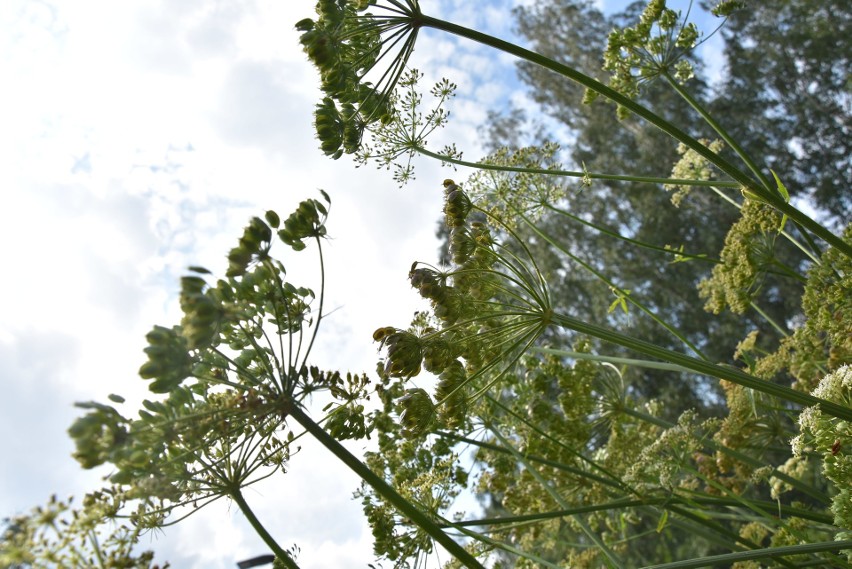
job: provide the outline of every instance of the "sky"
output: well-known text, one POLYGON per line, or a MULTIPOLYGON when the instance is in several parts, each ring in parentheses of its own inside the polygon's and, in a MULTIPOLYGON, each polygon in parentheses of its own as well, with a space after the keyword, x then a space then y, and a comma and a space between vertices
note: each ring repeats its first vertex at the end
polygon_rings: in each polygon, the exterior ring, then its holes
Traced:
MULTIPOLYGON (((429 162, 417 162, 416 180, 400 190, 387 172, 323 156, 313 135, 312 111, 319 98, 316 74, 299 47, 295 22, 314 15, 312 0, 2 0, 0 7, 0 238, 4 276, 0 283, 0 457, 0 517, 23 512, 56 494, 62 497, 96 489, 106 471, 84 472, 70 456, 73 446, 65 431, 78 414, 74 401, 103 400, 111 392, 137 402, 148 394, 136 371, 144 361, 145 333, 154 325, 178 322, 178 280, 188 265, 203 265, 221 276, 227 265, 225 257, 250 217, 272 208, 286 217, 301 200, 329 192, 332 201, 325 252, 328 277, 326 306, 335 311, 324 322, 314 360, 324 368, 370 372, 378 355, 370 335, 378 326, 405 326, 414 311, 425 307, 407 282, 407 273, 413 260, 435 261, 438 244, 434 234, 441 207, 441 180, 466 177, 429 162)), ((300 546, 299 562, 304 569, 364 566, 373 561, 370 532, 352 495, 358 479, 321 448, 305 444, 286 472, 252 488, 245 493, 257 514, 282 544, 300 546)), ((476 132, 489 110, 523 100, 514 83, 512 61, 474 44, 435 34, 424 34, 411 63, 426 73, 423 89, 445 76, 460 86, 443 140, 458 142, 467 159, 480 157, 476 132)), ((234 507, 222 501, 163 533, 142 540, 176 568, 224 568, 268 550, 234 507)), ((511 8, 519 0, 423 0, 424 12, 511 38, 511 8)), ((294 281, 315 282, 316 266, 304 252, 289 273, 294 281)))

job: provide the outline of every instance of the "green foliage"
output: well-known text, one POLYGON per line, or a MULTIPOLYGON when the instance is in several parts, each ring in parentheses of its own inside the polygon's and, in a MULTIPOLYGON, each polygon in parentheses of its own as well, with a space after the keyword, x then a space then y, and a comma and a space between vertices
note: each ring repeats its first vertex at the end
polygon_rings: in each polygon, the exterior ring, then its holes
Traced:
MULTIPOLYGON (((609 86, 633 99, 639 94, 641 84, 661 76, 674 78, 683 83, 693 77, 693 65, 683 56, 697 46, 699 35, 697 26, 693 23, 680 20, 680 14, 666 7, 666 0, 651 0, 643 11, 636 26, 613 30, 609 35, 607 48, 604 53, 604 69, 612 72, 609 86)), ((587 89, 585 102, 590 103, 596 98, 596 93, 587 89)), ((618 109, 619 118, 624 119, 630 113, 621 105, 618 109)))
POLYGON ((85 569, 93 567, 105 567, 127 569, 167 569, 169 564, 160 565, 153 563, 154 552, 148 551, 136 554, 132 551, 139 538, 139 534, 154 521, 142 507, 131 514, 129 522, 121 523, 116 519, 119 510, 124 506, 127 496, 111 488, 85 495, 81 509, 72 508, 73 499, 62 501, 53 496, 45 505, 34 508, 31 513, 4 520, 5 528, 0 539, 0 565, 9 568, 38 567, 44 569, 85 569))
MULTIPOLYGON (((329 200, 306 200, 284 221, 275 211, 252 219, 230 254, 226 278, 215 281, 199 266, 180 281, 181 323, 152 328, 140 374, 156 397, 125 415, 121 396, 78 405, 86 412, 69 429, 82 467, 111 466, 110 489, 90 495, 65 530, 56 526, 70 505, 56 502, 10 522, 0 541, 0 559, 14 563, 150 567, 151 554, 130 555, 141 531, 166 525, 221 496, 233 500, 275 554, 275 567, 296 568, 296 549, 285 551, 262 525, 241 493, 244 486, 285 470, 300 436, 312 435, 364 480, 357 494, 372 529, 376 555, 400 567, 420 567, 438 542, 453 556, 447 567, 634 567, 852 566, 852 464, 848 457, 852 400, 852 225, 841 236, 799 210, 793 198, 810 192, 835 215, 847 208, 840 188, 826 189, 832 173, 803 176, 784 168, 786 147, 773 129, 768 147, 741 130, 743 108, 715 116, 725 106, 705 93, 690 58, 701 34, 695 25, 657 0, 608 21, 587 3, 536 3, 518 11, 521 33, 533 39, 539 54, 423 13, 415 0, 357 1, 319 0, 316 19, 298 22, 302 46, 321 74, 323 94, 315 115, 322 151, 336 159, 349 152, 361 163, 375 159, 401 183, 411 178, 413 152, 478 170, 465 184, 444 180, 443 232, 447 250, 440 268, 415 261, 408 274, 411 285, 430 305, 404 329, 385 325, 372 335, 383 352, 375 380, 312 366, 309 359, 323 313, 323 294, 287 282, 284 264, 270 255, 275 238, 296 252, 323 241, 329 200), (446 122, 454 85, 445 80, 433 89, 438 106, 423 117, 416 73, 403 71, 421 26, 463 36, 523 58, 521 73, 547 111, 576 131, 575 161, 583 170, 563 170, 560 146, 539 140, 527 147, 515 136, 478 163, 463 162, 453 145, 440 154, 426 151, 426 137, 446 122), (477 492, 487 509, 483 520, 453 510, 456 496, 477 492), (379 446, 360 462, 338 443, 373 436, 379 446), (329 399, 323 427, 307 413, 307 398, 319 390, 329 399), (101 542, 102 527, 121 515, 131 520, 101 542), (601 96, 618 105, 620 122, 593 100, 601 96), (610 88, 595 79, 602 70, 610 73, 610 88), (603 31, 616 24, 604 46, 603 31), (554 72, 574 82, 552 81, 554 72), (375 393, 379 408, 366 404, 375 393)), ((713 11, 732 18, 744 38, 728 37, 730 53, 754 55, 746 40, 766 33, 733 12, 742 2, 721 2, 713 11)), ((795 60, 831 87, 837 84, 818 64, 821 49, 795 60)), ((492 137, 505 135, 521 122, 517 114, 492 126, 492 137)), ((745 72, 728 82, 756 87, 760 76, 745 72)), ((792 90, 775 83, 785 105, 792 90)), ((815 132, 837 133, 823 119, 815 132)), ((848 113, 826 119, 843 124, 848 113)))

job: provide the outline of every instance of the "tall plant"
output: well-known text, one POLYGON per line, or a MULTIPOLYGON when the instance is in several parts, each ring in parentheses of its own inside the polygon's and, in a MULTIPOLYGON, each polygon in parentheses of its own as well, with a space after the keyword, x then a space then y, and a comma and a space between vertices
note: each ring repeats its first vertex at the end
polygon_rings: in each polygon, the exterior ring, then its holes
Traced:
MULTIPOLYGON (((635 25, 612 32, 604 58, 609 85, 555 61, 499 39, 424 14, 416 0, 379 2, 320 2, 318 19, 300 22, 303 44, 321 73, 326 97, 317 109, 317 133, 327 153, 338 159, 345 152, 386 165, 397 160, 397 180, 411 175, 406 158, 415 153, 478 170, 467 192, 451 180, 445 181, 445 213, 451 266, 413 266, 410 282, 434 307, 431 315, 418 315, 410 328, 383 327, 375 336, 388 350, 380 369, 387 383, 382 451, 370 458, 375 469, 420 495, 446 500, 466 484, 457 471, 481 472, 480 487, 506 516, 454 523, 478 551, 503 550, 520 564, 643 565, 668 558, 678 567, 777 559, 780 564, 846 564, 835 552, 851 544, 831 541, 847 537, 846 494, 833 463, 843 447, 841 438, 813 447, 801 443, 844 430, 851 411, 844 381, 849 358, 849 272, 850 242, 791 206, 783 175, 763 168, 687 90, 693 69, 684 57, 701 39, 696 27, 660 1, 651 1, 635 25), (441 109, 452 85, 445 81, 433 89, 440 106, 424 118, 415 108, 422 102, 404 69, 420 29, 426 27, 454 34, 506 52, 583 86, 587 102, 602 97, 616 104, 619 117, 636 116, 671 136, 682 158, 668 178, 562 169, 548 145, 496 154, 478 163, 462 161, 454 146, 437 153, 426 150, 422 133, 446 120, 441 109), (804 282, 807 323, 788 336, 785 324, 767 320, 785 339, 776 349, 756 348, 754 336, 727 346, 740 365, 712 363, 673 323, 662 319, 602 266, 584 261, 536 220, 540 209, 624 243, 624 248, 667 255, 670 260, 702 259, 714 263, 712 274, 699 285, 709 311, 761 309, 755 302, 764 274, 804 282), (741 211, 721 251, 684 251, 643 241, 623 232, 588 222, 581 212, 562 209, 556 177, 634 181, 668 186, 681 201, 691 188, 706 188, 741 211), (548 285, 561 274, 543 272, 537 260, 543 248, 563 261, 562 274, 583 270, 615 293, 611 309, 648 318, 682 344, 682 351, 662 347, 600 323, 572 318, 570 304, 555 304, 548 285), (624 369, 646 367, 678 372, 684 382, 700 375, 720 381, 727 403, 726 417, 705 419, 686 409, 675 424, 663 418, 656 402, 636 400, 622 380, 624 369), (637 101, 638 93, 651 81, 664 82, 715 134, 717 141, 700 140, 637 101), (592 352, 583 341, 572 350, 549 347, 547 339, 566 329, 631 351, 634 358, 592 352), (775 255, 776 241, 786 240, 800 250, 800 260, 792 267, 775 255), (422 368, 438 376, 433 394, 410 383, 422 368), (479 466, 461 468, 460 447, 451 443, 467 444, 479 466), (826 308, 808 303, 818 290, 833 301, 826 308), (440 459, 441 468, 415 450, 426 448, 440 459), (820 477, 824 467, 839 485, 835 490, 820 477), (698 536, 692 547, 683 545, 686 535, 698 536), (788 443, 803 428, 792 453, 788 443), (798 272, 802 265, 812 267, 806 277, 798 272), (356 142, 367 133, 373 144, 356 142), (833 313, 834 324, 818 316, 833 313), (825 467, 816 458, 831 455, 825 467), (429 472, 432 489, 422 485, 429 472), (673 561, 697 553, 698 559, 673 561)), ((723 1, 714 11, 723 17, 739 3, 723 1)), ((392 527, 394 518, 373 517, 374 527, 392 527)), ((380 510, 381 500, 365 500, 368 514, 380 510)))
MULTIPOLYGON (((449 243, 449 261, 443 266, 415 263, 408 274, 412 285, 432 306, 405 327, 385 326, 373 334, 384 350, 374 384, 366 376, 323 370, 311 356, 323 312, 324 272, 322 250, 329 199, 305 201, 284 221, 273 211, 252 219, 229 258, 228 274, 216 281, 200 266, 181 280, 181 323, 152 328, 140 374, 155 395, 132 414, 121 411, 122 398, 79 404, 86 412, 69 429, 82 467, 112 466, 108 487, 85 498, 79 524, 53 533, 68 505, 56 503, 9 522, 0 542, 0 560, 11 566, 41 565, 151 567, 151 555, 131 553, 141 529, 165 527, 220 497, 234 501, 274 554, 275 567, 299 567, 295 551, 283 548, 252 510, 242 490, 257 480, 281 474, 297 438, 312 435, 364 481, 359 495, 374 533, 376 553, 399 567, 418 566, 438 542, 452 557, 448 566, 700 567, 720 564, 852 567, 849 437, 852 418, 852 228, 838 236, 791 204, 783 175, 763 168, 687 90, 691 69, 682 57, 700 41, 697 29, 659 0, 652 0, 634 26, 612 32, 605 58, 610 84, 498 38, 423 14, 416 0, 319 0, 316 19, 299 22, 303 46, 321 73, 324 96, 316 111, 316 127, 323 151, 337 159, 346 152, 388 166, 402 161, 396 178, 410 177, 408 155, 427 152, 423 138, 447 119, 441 107, 453 93, 447 81, 435 87, 439 110, 420 116, 415 73, 404 72, 421 27, 459 35, 516 56, 584 86, 590 100, 600 96, 670 135, 683 157, 668 177, 562 169, 549 145, 498 153, 479 163, 464 162, 451 146, 433 157, 480 171, 465 184, 444 180, 444 217, 449 243), (538 220, 542 210, 587 227, 630 248, 677 260, 710 259, 715 268, 700 287, 712 312, 753 306, 762 274, 805 280, 804 322, 772 349, 758 348, 755 336, 731 340, 732 361, 714 363, 671 322, 659 316, 603 266, 586 261, 538 220), (675 250, 584 219, 582 212, 565 210, 554 178, 631 180, 711 191, 741 212, 721 252, 675 250), (671 422, 655 400, 643 400, 623 380, 629 368, 664 369, 685 383, 701 376, 720 383, 728 404, 725 417, 709 418, 683 408, 671 422), (619 331, 617 318, 595 323, 573 317, 570 304, 551 294, 552 283, 571 271, 583 272, 615 294, 610 310, 649 320, 681 345, 678 350, 619 331), (702 141, 636 101, 637 92, 650 80, 663 81, 717 134, 718 142, 702 141), (316 245, 320 268, 320 292, 289 283, 284 264, 270 253, 276 240, 298 251, 316 245), (454 497, 468 490, 489 495, 497 514, 483 519, 450 514, 454 497), (805 277, 773 255, 777 240, 795 245, 809 269, 805 277), (360 461, 339 443, 376 432, 379 448, 360 461), (306 397, 321 390, 330 400, 322 418, 314 419, 306 397), (569 331, 581 338, 569 349, 549 341, 569 331), (364 402, 375 392, 381 407, 371 411, 364 402), (110 534, 110 520, 127 520, 110 534), (433 378, 414 383, 424 369, 433 378)), ((715 9, 722 16, 739 2, 725 1, 715 9)))

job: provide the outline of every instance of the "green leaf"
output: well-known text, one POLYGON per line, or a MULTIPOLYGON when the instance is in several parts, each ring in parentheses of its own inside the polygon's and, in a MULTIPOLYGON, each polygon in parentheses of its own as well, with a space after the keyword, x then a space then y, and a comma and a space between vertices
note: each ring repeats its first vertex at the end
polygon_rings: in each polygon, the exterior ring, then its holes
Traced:
POLYGON ((785 186, 781 181, 778 175, 772 170, 770 170, 777 184, 777 189, 779 193, 783 198, 785 202, 789 203, 790 199, 789 193, 785 186))
MULTIPOLYGON (((772 170, 770 170, 776 182, 778 192, 783 198, 786 203, 789 203, 790 199, 789 193, 785 186, 781 181, 778 175, 772 170)), ((779 228, 779 232, 783 230, 786 224, 788 218, 786 214, 783 214, 781 222, 779 228)))
POLYGON ((668 518, 668 510, 664 510, 662 515, 660 518, 656 527, 656 532, 661 533, 667 524, 668 518))

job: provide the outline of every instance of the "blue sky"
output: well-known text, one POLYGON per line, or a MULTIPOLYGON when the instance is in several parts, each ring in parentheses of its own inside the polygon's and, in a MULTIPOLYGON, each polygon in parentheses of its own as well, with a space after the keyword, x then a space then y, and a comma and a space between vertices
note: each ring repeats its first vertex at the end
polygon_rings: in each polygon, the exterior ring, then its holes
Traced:
MULTIPOLYGON (((188 265, 203 265, 220 274, 226 267, 225 257, 249 217, 272 207, 285 216, 302 200, 325 188, 332 197, 326 265, 330 273, 327 306, 337 310, 325 322, 315 360, 327 368, 371 371, 377 358, 371 331, 383 325, 405 325, 415 310, 425 308, 405 279, 412 261, 436 259, 435 223, 440 213, 441 181, 451 173, 430 162, 418 163, 417 180, 400 190, 387 172, 355 167, 347 158, 334 162, 321 155, 312 131, 312 110, 318 99, 316 75, 299 48, 294 22, 313 15, 313 2, 305 0, 123 0, 3 0, 0 11, 0 223, 5 278, 0 283, 0 376, 5 394, 0 401, 0 449, 6 465, 0 478, 0 515, 10 515, 44 502, 52 494, 79 494, 95 488, 104 472, 82 472, 70 457, 72 446, 64 431, 78 413, 72 403, 118 393, 136 401, 146 396, 145 383, 135 377, 150 326, 178 321, 177 280, 188 265)), ((282 544, 298 543, 304 569, 363 566, 372 561, 370 534, 351 495, 358 481, 321 449, 308 446, 292 460, 290 471, 250 490, 246 496, 282 544)), ((456 38, 431 35, 417 49, 412 63, 426 73, 424 88, 445 75, 460 86, 444 141, 460 141, 466 157, 478 158, 477 129, 490 109, 504 104, 514 89, 512 60, 456 38)), ((206 509, 149 544, 176 567, 234 567, 235 561, 267 551, 236 510, 224 503, 206 509)), ((511 31, 510 0, 426 2, 423 11, 506 37, 511 31)), ((296 260, 290 275, 303 274, 309 285, 317 267, 296 260)))

